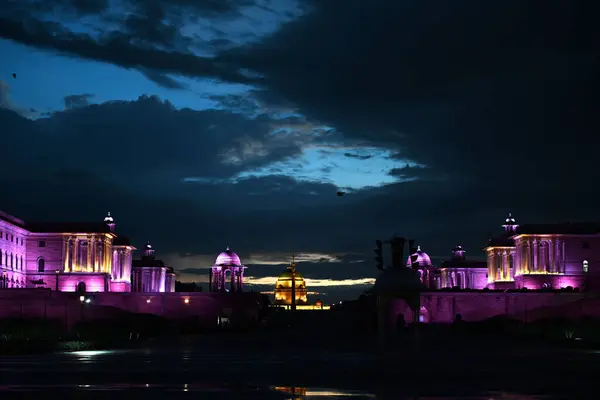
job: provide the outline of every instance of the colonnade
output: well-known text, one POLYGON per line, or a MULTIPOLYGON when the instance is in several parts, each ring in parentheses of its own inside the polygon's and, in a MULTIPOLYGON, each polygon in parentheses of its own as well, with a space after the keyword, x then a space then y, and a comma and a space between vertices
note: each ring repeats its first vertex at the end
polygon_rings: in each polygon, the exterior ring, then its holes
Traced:
POLYGON ((517 240, 514 248, 493 248, 488 251, 488 282, 505 281, 513 281, 515 276, 526 274, 551 274, 564 273, 566 261, 565 244, 564 240, 553 238, 524 237, 517 240))
POLYGON ((104 236, 89 235, 86 237, 72 236, 64 238, 63 248, 64 254, 64 272, 88 272, 111 273, 112 269, 112 240, 104 236))
POLYGON ((516 244, 516 264, 517 268, 515 275, 526 274, 563 273, 565 272, 566 259, 565 244, 564 240, 554 238, 542 239, 533 237, 533 238, 526 237, 519 240, 516 244))

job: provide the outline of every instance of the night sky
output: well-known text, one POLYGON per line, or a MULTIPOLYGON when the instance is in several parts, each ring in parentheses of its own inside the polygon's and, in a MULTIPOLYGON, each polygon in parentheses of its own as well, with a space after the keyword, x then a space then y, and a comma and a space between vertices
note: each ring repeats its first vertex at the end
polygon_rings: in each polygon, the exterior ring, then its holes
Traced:
POLYGON ((377 274, 372 261, 374 240, 397 235, 414 237, 435 262, 448 257, 453 246, 462 243, 470 257, 482 258, 488 235, 497 233, 508 211, 521 223, 599 220, 599 57, 600 40, 594 1, 342 0, 3 0, 0 7, 0 209, 26 220, 101 220, 109 210, 115 218, 118 232, 130 237, 140 249, 149 239, 160 257, 176 268, 184 281, 207 281, 207 268, 227 245, 240 255, 256 291, 270 287, 294 251, 310 289, 329 301, 356 297, 377 274))

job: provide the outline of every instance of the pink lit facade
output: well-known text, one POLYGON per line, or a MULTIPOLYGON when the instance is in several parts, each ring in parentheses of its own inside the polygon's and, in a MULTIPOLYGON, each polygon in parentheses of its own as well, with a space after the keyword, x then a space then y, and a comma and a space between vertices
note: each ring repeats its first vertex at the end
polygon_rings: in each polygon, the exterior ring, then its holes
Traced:
POLYGON ((593 224, 551 224, 518 226, 510 214, 504 225, 505 231, 504 235, 491 240, 489 246, 485 248, 488 258, 488 289, 557 289, 571 287, 583 290, 594 290, 600 288, 600 271, 598 267, 600 263, 600 226, 593 224))
POLYGON ((429 289, 445 289, 449 288, 466 289, 483 289, 487 284, 487 265, 485 262, 468 260, 466 256, 466 251, 462 246, 458 245, 453 249, 451 259, 442 262, 440 266, 435 266, 432 262, 430 257, 419 246, 416 253, 407 259, 407 266, 417 270, 420 274, 422 286, 429 289), (412 257, 416 257, 416 262, 412 262, 412 257))
MULTIPOLYGON (((27 223, 4 212, 0 212, 0 289, 44 288, 66 292, 130 292, 132 285, 132 256, 135 249, 126 237, 118 236, 115 232, 115 223, 110 214, 100 223, 27 223)), ((171 268, 171 282, 165 282, 164 287, 174 286, 174 275, 171 268)))
POLYGON ((436 286, 438 288, 480 289, 484 288, 487 284, 487 265, 486 261, 469 260, 466 255, 466 251, 462 246, 458 245, 453 249, 451 259, 442 262, 439 271, 439 280, 436 286))
POLYGON ((156 259, 154 255, 154 250, 149 242, 145 247, 144 254, 140 260, 134 260, 132 266, 133 271, 132 278, 133 283, 132 288, 132 292, 155 293, 175 292, 175 274, 173 268, 169 267, 161 260, 156 259))
POLYGON ((209 288, 211 292, 239 292, 243 291, 243 281, 244 271, 247 267, 241 264, 239 256, 228 248, 225 251, 219 254, 214 264, 210 269, 209 288))

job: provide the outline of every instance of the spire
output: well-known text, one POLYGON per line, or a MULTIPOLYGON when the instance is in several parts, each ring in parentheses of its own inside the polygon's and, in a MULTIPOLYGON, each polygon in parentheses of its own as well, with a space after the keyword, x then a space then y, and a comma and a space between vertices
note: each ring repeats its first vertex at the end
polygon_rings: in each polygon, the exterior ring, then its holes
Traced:
POLYGON ((230 251, 231 251, 229 246, 227 246, 225 251, 229 252, 230 251))
POLYGON ((417 251, 422 251, 420 245, 417 247, 417 251))

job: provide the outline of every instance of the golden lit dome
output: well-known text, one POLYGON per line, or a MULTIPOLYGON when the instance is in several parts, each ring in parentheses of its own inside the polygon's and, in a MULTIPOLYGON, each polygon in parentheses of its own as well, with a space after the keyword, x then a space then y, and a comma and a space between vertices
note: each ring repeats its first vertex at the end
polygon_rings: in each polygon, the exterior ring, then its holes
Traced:
MULTIPOLYGON (((290 266, 281 274, 277 280, 274 291, 275 297, 275 304, 281 304, 290 305, 292 302, 292 290, 293 270, 291 266, 290 266)), ((305 280, 300 273, 296 272, 295 275, 295 292, 296 304, 303 304, 307 303, 307 292, 305 280)))

